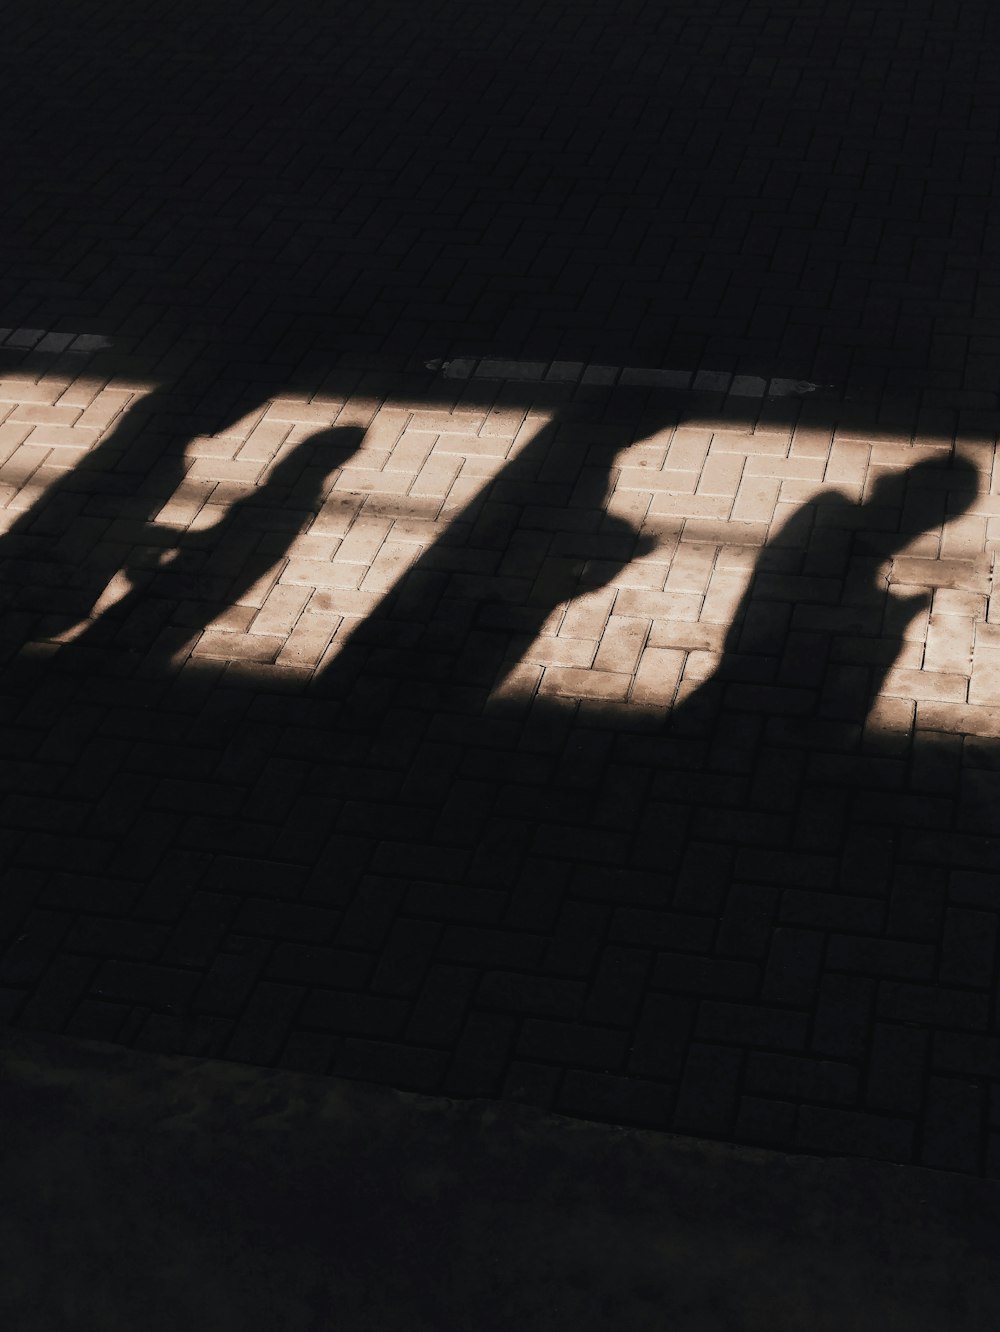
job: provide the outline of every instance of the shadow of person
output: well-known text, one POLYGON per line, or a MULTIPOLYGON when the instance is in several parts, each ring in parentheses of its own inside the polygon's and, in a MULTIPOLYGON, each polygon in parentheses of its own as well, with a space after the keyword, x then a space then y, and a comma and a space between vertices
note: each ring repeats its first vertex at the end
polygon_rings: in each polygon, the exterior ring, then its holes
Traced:
POLYGON ((237 608, 245 594, 279 564, 288 546, 322 504, 329 489, 331 473, 344 466, 363 443, 364 430, 345 426, 324 430, 291 447, 273 466, 265 482, 233 504, 214 525, 182 531, 154 567, 126 564, 120 574, 132 585, 125 595, 102 611, 76 639, 64 645, 56 655, 58 669, 71 673, 110 668, 116 675, 130 674, 140 660, 144 676, 165 678, 169 674, 172 656, 227 610, 237 608))
POLYGON ((489 485, 455 518, 438 543, 428 549, 356 631, 313 686, 317 694, 349 701, 351 725, 383 724, 388 707, 415 707, 428 712, 441 708, 477 715, 516 661, 517 648, 531 643, 554 611, 575 598, 605 586, 632 560, 650 549, 652 543, 627 522, 605 512, 615 459, 622 442, 586 423, 555 420, 543 426, 489 485))
POLYGON ((960 458, 947 465, 933 458, 904 471, 886 473, 875 480, 861 505, 836 492, 820 495, 798 508, 762 551, 749 584, 729 627, 715 674, 673 711, 670 729, 679 735, 716 731, 721 745, 737 749, 766 737, 812 729, 858 734, 902 647, 909 625, 932 604, 929 591, 901 593, 891 591, 891 561, 916 538, 962 513, 975 497, 979 475, 972 463, 960 458))
POLYGON ((0 660, 11 661, 25 644, 36 638, 57 638, 87 617, 121 564, 123 540, 115 525, 151 524, 184 479, 186 448, 193 437, 222 429, 259 404, 260 396, 243 387, 229 393, 214 383, 212 366, 207 363, 133 401, 95 447, 71 469, 56 478, 0 537, 0 584, 4 616, 0 660))
MULTIPOLYGON (((978 470, 967 460, 931 460, 877 478, 860 505, 838 493, 820 494, 798 508, 763 549, 725 638, 711 675, 678 701, 666 721, 654 794, 671 805, 684 848, 712 846, 715 864, 729 866, 702 897, 679 880, 675 904, 723 910, 731 885, 742 877, 770 880, 769 858, 785 851, 838 853, 862 822, 872 823, 878 803, 872 795, 890 778, 877 765, 878 753, 909 742, 909 728, 893 733, 891 722, 873 713, 892 670, 909 644, 906 666, 920 668, 923 634, 917 622, 932 606, 929 590, 894 590, 894 561, 917 539, 963 513, 977 494, 978 470), (747 848, 760 849, 751 871, 747 848)), ((807 881, 811 870, 805 865, 795 872, 807 881)))

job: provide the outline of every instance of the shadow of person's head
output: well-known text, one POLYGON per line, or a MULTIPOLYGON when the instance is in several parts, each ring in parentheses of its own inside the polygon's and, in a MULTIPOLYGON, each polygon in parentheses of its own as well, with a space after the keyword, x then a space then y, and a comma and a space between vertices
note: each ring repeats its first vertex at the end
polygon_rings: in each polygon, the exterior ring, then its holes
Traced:
POLYGON ((883 473, 871 484, 869 493, 862 506, 861 531, 885 533, 894 553, 901 551, 909 542, 965 513, 974 500, 979 488, 979 470, 968 458, 953 456, 928 458, 908 468, 883 473))

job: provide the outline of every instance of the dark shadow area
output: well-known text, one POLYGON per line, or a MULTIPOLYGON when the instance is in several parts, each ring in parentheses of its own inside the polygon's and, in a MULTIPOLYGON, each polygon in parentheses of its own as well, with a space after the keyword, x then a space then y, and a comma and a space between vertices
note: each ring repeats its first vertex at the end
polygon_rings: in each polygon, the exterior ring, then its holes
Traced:
POLYGON ((594 0, 572 15, 526 0, 498 8, 443 0, 414 13, 396 1, 297 4, 289 15, 266 0, 169 5, 53 1, 5 16, 2 89, 11 147, 6 163, 2 302, 4 326, 104 333, 119 339, 113 370, 166 377, 179 346, 210 348, 230 379, 295 382, 347 352, 408 360, 465 354, 577 360, 810 379, 865 394, 967 390, 971 406, 995 406, 992 307, 982 288, 997 270, 996 239, 989 221, 1000 83, 994 64, 998 16, 986 0, 965 0, 943 12, 929 3, 860 5, 844 0, 792 9, 767 3, 735 10, 723 0, 655 5, 594 0))
POLYGON ((645 538, 602 510, 616 448, 672 422, 760 408, 724 398, 730 375, 806 378, 832 393, 764 410, 823 431, 863 420, 877 437, 995 437, 995 134, 1000 102, 992 5, 731 7, 725 3, 566 7, 367 4, 121 6, 90 0, 9 10, 0 62, 10 137, 0 278, 3 327, 106 334, 114 345, 84 361, 0 346, 4 368, 157 387, 3 536, 2 1014, 14 1022, 139 1045, 320 1070, 457 1096, 502 1095, 581 1115, 735 1140, 997 1173, 997 752, 992 739, 875 725, 869 715, 919 601, 883 589, 877 570, 914 536, 964 512, 974 487, 966 469, 918 470, 878 483, 864 502, 810 501, 764 552, 729 637, 675 645, 722 655, 717 673, 673 711, 489 694, 559 604, 608 584, 645 538), (208 530, 172 534, 154 520, 184 478, 186 448, 285 392, 400 401, 411 389, 425 406, 551 406, 555 421, 463 512, 308 690, 211 659, 168 669, 172 652, 278 562, 357 440, 353 425, 295 446, 265 485, 208 530), (432 358, 481 355, 721 372, 722 388, 679 397, 550 385, 449 384, 421 368, 432 358), (73 629, 124 566, 133 585, 123 601, 45 661, 17 651, 73 629), (148 540, 175 553, 172 565, 128 566, 128 552, 148 540))
POLYGON ((166 669, 170 651, 281 557, 279 538, 248 558, 239 536, 280 507, 290 541, 331 470, 357 447, 357 432, 333 431, 290 448, 265 485, 216 525, 180 539, 177 558, 46 663, 22 657, 8 668, 5 927, 11 940, 0 966, 9 1021, 141 1046, 316 1070, 454 1096, 507 1096, 577 1115, 741 1141, 982 1171, 991 1168, 986 1070, 994 1057, 996 752, 991 744, 870 724, 870 706, 926 596, 891 592, 883 570, 916 535, 961 515, 977 491, 971 464, 925 465, 881 477, 860 506, 826 493, 803 505, 760 553, 753 580, 721 647, 717 671, 671 712, 492 691, 559 605, 600 589, 645 547, 643 536, 604 510, 614 459, 629 433, 564 418, 541 430, 396 585, 307 691, 277 692, 271 676, 192 660, 178 673, 166 669))

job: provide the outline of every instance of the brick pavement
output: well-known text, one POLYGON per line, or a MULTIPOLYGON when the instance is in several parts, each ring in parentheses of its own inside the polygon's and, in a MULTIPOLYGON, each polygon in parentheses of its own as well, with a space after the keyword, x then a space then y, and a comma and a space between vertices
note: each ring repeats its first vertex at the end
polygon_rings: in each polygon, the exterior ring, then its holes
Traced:
POLYGON ((37 16, 12 18, 16 230, 5 237, 0 397, 4 706, 0 1003, 7 1022, 139 1046, 320 1071, 456 1096, 506 1096, 576 1115, 754 1143, 1000 1173, 1000 1036, 996 1031, 998 611, 991 580, 999 514, 987 142, 998 104, 990 9, 807 7, 590 7, 574 26, 563 11, 440 6, 419 32, 389 5, 284 14, 199 6, 199 42, 178 39, 183 12, 54 11, 43 61, 27 62, 37 16), (803 397, 763 391, 799 377, 827 386, 803 397), (77 26, 106 18, 100 50, 77 26), (469 376, 424 361, 471 359, 469 376))

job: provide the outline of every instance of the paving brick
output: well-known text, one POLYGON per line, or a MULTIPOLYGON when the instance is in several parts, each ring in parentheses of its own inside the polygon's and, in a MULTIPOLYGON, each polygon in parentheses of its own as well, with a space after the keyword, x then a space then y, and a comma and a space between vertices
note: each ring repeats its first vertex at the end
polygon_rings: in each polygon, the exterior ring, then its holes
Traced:
POLYGON ((735 1049, 695 1042, 690 1047, 677 1094, 673 1126, 682 1132, 697 1123, 702 1134, 722 1135, 731 1132, 736 1115, 740 1078, 743 1059, 741 1052, 735 1049))
POLYGON ((896 1116, 883 1116, 848 1110, 804 1105, 799 1112, 796 1139, 797 1145, 804 1150, 839 1155, 860 1153, 876 1159, 902 1163, 913 1160, 914 1125, 912 1121, 896 1116))
POLYGON ((932 1077, 929 1081, 927 1104, 920 1145, 920 1163, 933 1168, 963 1171, 974 1173, 980 1170, 986 1099, 982 1088, 974 1083, 954 1078, 932 1077))
POLYGON ((443 1088, 447 1094, 461 1096, 494 1096, 499 1093, 517 1031, 517 1020, 501 1015, 475 1012, 470 1015, 460 1036, 444 1079, 443 1088))
POLYGON ((622 1067, 628 1043, 627 1032, 604 1026, 595 1026, 532 1018, 524 1021, 517 1045, 517 1055, 529 1060, 545 1060, 612 1073, 622 1067))
MULTIPOLYGON (((113 121, 123 208, 88 208, 99 172, 83 140, 48 173, 50 120, 12 111, 26 149, 12 189, 25 216, 86 217, 84 259, 50 228, 27 228, 0 389, 4 732, 0 1007, 21 1021, 127 1043, 339 1074, 458 1096, 498 1094, 574 1114, 777 1146, 987 1171, 985 1083, 995 1078, 1000 601, 993 594, 993 547, 1000 538, 989 299, 966 210, 903 208, 883 183, 902 170, 940 199, 959 198, 967 135, 955 71, 983 43, 975 5, 957 14, 947 40, 895 52, 908 136, 859 87, 844 34, 793 101, 819 231, 804 230, 791 176, 760 176, 760 117, 746 78, 775 35, 714 5, 694 24, 679 11, 629 67, 634 96, 579 103, 578 56, 608 43, 612 13, 560 29, 562 60, 545 71, 546 34, 498 65, 493 21, 450 4, 417 35, 374 10, 340 41, 344 79, 305 81, 294 41, 276 53, 252 12, 240 20, 268 73, 236 119, 224 115, 236 85, 222 67, 199 141, 203 174, 237 193, 212 207, 177 149, 204 94, 203 71, 154 38, 140 50, 103 24, 103 58, 133 70, 148 106, 101 77, 86 36, 59 62, 60 98, 113 121), (541 248, 520 217, 531 182, 496 191, 496 164, 526 130, 553 144, 545 96, 568 108, 590 166, 568 189, 541 248), (444 130, 430 88, 455 54, 491 69, 492 151, 462 150, 464 91, 444 130), (352 108, 334 175, 296 139, 249 152, 288 88, 317 125, 352 108), (351 90, 368 76, 377 49, 418 146, 404 164, 436 207, 424 209, 401 172, 396 127, 351 90), (642 241, 630 267, 589 262, 624 245, 593 198, 624 199, 624 236, 644 208, 677 234, 642 241), (922 301, 945 331, 904 318, 914 278, 897 256, 929 237, 953 264, 920 268, 922 301), (666 97, 661 69, 699 70, 710 28, 713 64, 735 69, 736 101, 685 77, 666 97), (832 172, 819 120, 850 103, 861 147, 832 172), (650 128, 680 147, 651 192, 632 147, 650 128), (231 282, 235 235, 253 229, 253 279, 231 282), (742 161, 744 234, 732 232, 732 152, 742 161), (933 164, 926 152, 927 88, 943 89, 933 164), (472 230, 443 227, 466 191, 478 199, 472 230), (329 999, 322 1029, 301 1020, 307 990, 329 999)), ((783 47, 815 41, 815 15, 790 17, 783 47)), ((768 133, 781 138, 792 102, 773 85, 768 133)), ((11 50, 39 49, 30 15, 11 50)), ((503 16, 514 42, 529 13, 503 16)))
POLYGON ((669 1122, 673 1098, 672 1089, 660 1083, 632 1077, 615 1077, 605 1074, 573 1069, 567 1071, 552 1107, 559 1113, 582 1117, 591 1120, 648 1127, 662 1128, 669 1122))

